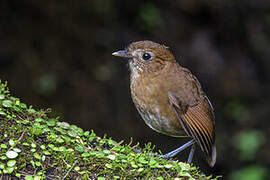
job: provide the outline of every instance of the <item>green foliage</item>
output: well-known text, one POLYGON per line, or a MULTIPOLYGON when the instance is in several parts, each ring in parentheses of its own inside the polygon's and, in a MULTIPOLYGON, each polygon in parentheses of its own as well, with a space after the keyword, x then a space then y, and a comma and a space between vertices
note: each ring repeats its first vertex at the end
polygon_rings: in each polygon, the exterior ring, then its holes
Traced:
POLYGON ((229 102, 225 107, 225 114, 231 118, 231 119, 238 120, 238 121, 243 117, 245 116, 243 115, 249 114, 246 112, 248 112, 245 106, 241 103, 236 101, 231 101, 233 102, 229 102))
POLYGON ((144 28, 152 31, 156 29, 154 28, 158 28, 163 25, 163 20, 160 14, 160 12, 159 10, 154 4, 150 3, 144 3, 142 7, 140 8, 139 15, 140 18, 143 22, 144 28))
POLYGON ((57 83, 58 83, 56 78, 54 74, 52 74, 48 73, 50 74, 45 74, 41 76, 37 79, 36 78, 35 85, 36 89, 40 94, 49 96, 50 95, 54 92, 55 92, 55 91, 57 87, 57 83))
POLYGON ((268 173, 266 168, 262 167, 263 166, 252 165, 236 171, 231 174, 230 179, 231 180, 267 180, 269 177, 268 173))
POLYGON ((242 131, 235 137, 233 142, 236 149, 239 151, 240 157, 243 160, 251 160, 255 159, 256 154, 258 150, 263 144, 265 142, 265 138, 263 133, 259 131, 255 130, 244 130, 246 131, 242 131))
POLYGON ((10 96, 7 84, 0 81, 0 117, 1 124, 0 129, 0 176, 9 174, 20 178, 31 179, 43 179, 49 176, 54 179, 87 179, 91 178, 100 179, 132 179, 137 178, 156 179, 172 179, 176 178, 193 179, 216 179, 201 174, 198 168, 182 162, 166 160, 158 157, 153 156, 154 147, 149 142, 138 154, 135 150, 139 145, 132 146, 123 144, 123 142, 117 142, 105 136, 102 138, 97 136, 93 130, 89 131, 84 131, 75 125, 71 125, 65 122, 61 122, 56 118, 50 118, 46 115, 50 110, 41 110, 37 111, 30 106, 28 107, 17 98, 10 96))

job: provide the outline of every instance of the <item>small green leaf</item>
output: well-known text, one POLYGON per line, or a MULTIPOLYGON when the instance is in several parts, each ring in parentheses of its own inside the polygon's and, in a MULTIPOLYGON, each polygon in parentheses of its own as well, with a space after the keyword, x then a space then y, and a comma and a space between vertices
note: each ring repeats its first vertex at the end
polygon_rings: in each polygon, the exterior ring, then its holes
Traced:
POLYGON ((72 130, 69 130, 68 133, 68 135, 72 137, 76 137, 77 135, 76 131, 72 130))
POLYGON ((64 129, 60 127, 54 127, 53 129, 59 132, 64 135, 65 134, 67 134, 67 131, 64 129))
POLYGON ((43 119, 39 117, 40 118, 37 118, 36 117, 35 122, 44 122, 44 119, 43 119))
POLYGON ((0 115, 6 116, 6 113, 4 111, 0 110, 0 115))
POLYGON ((54 148, 54 144, 48 144, 48 147, 52 149, 54 148))
POLYGON ((102 151, 106 154, 112 153, 111 152, 111 151, 105 149, 105 150, 102 151))
POLYGON ((7 145, 5 144, 1 144, 0 147, 4 149, 8 148, 7 147, 7 145))
POLYGON ((52 154, 48 151, 43 151, 43 154, 47 155, 51 155, 52 154))
POLYGON ((80 128, 74 125, 72 125, 69 127, 70 131, 76 132, 76 137, 77 135, 82 136, 83 134, 83 130, 80 128))
POLYGON ((97 180, 105 180, 105 178, 103 177, 97 177, 97 180))
POLYGON ((2 171, 4 171, 4 173, 10 174, 14 171, 14 167, 8 167, 2 171))
POLYGON ((69 129, 76 131, 77 131, 78 127, 75 125, 70 125, 69 129))
POLYGON ((89 157, 91 155, 87 152, 85 152, 80 155, 83 157, 89 157))
POLYGON ((17 106, 13 106, 13 109, 18 112, 19 112, 23 111, 18 107, 17 106))
POLYGON ((94 137, 90 136, 88 140, 91 142, 97 137, 94 137))
POLYGON ((80 152, 83 152, 84 151, 84 147, 79 145, 75 147, 75 151, 76 150, 80 152))
POLYGON ((183 171, 188 170, 192 167, 189 166, 191 165, 186 163, 180 162, 178 163, 183 171))
POLYGON ((9 160, 7 163, 7 164, 9 167, 13 167, 16 163, 16 161, 14 160, 9 160))
POLYGON ((192 178, 190 177, 192 177, 190 173, 186 171, 181 171, 179 174, 179 176, 188 177, 192 178))
POLYGON ((134 168, 138 168, 138 167, 134 161, 131 161, 131 166, 134 168))
POLYGON ((109 155, 108 158, 112 160, 115 160, 116 156, 115 158, 115 155, 109 155))
POLYGON ((38 147, 37 146, 35 143, 31 143, 31 147, 34 148, 38 147))
POLYGON ((9 142, 10 146, 12 146, 12 147, 16 145, 16 142, 12 139, 10 139, 9 142))
POLYGON ((57 138, 56 141, 58 143, 64 143, 65 141, 61 138, 57 138))
POLYGON ((40 160, 45 161, 46 160, 46 156, 44 155, 42 155, 42 159, 40 160))
POLYGON ((26 109, 27 108, 26 104, 22 103, 20 103, 20 107, 23 109, 26 109))
POLYGON ((78 167, 77 165, 74 169, 75 171, 79 171, 80 169, 79 165, 78 167))
POLYGON ((60 152, 65 151, 66 151, 66 147, 62 146, 61 145, 58 149, 58 151, 62 151, 60 152))
POLYGON ((107 164, 109 163, 105 164, 106 167, 111 169, 112 168, 112 164, 107 164))
POLYGON ((30 113, 36 113, 36 110, 34 109, 32 109, 31 105, 28 110, 27 108, 27 112, 30 113))
POLYGON ((20 104, 20 100, 18 98, 15 103, 15 105, 19 106, 20 104))
POLYGON ((17 148, 13 148, 14 151, 18 153, 22 152, 21 151, 21 149, 17 148))
POLYGON ((25 180, 34 180, 33 176, 31 176, 27 175, 26 177, 25 175, 25 180))
POLYGON ((2 94, 0 94, 0 100, 5 99, 5 96, 2 94))
POLYGON ((6 160, 8 158, 5 156, 0 156, 1 161, 2 160, 6 160))
POLYGON ((26 125, 30 123, 30 121, 28 120, 24 120, 22 121, 21 122, 21 123, 26 125))
POLYGON ((17 157, 18 155, 18 153, 14 151, 10 150, 6 152, 6 156, 10 159, 13 159, 17 157))
POLYGON ((155 165, 157 162, 155 159, 151 158, 149 162, 149 165, 155 165))
POLYGON ((84 134, 85 137, 89 138, 90 136, 90 132, 89 131, 85 131, 84 134))
POLYGON ((56 125, 56 121, 55 120, 51 120, 47 122, 47 125, 50 126, 55 126, 56 125))
POLYGON ((41 157, 38 153, 34 153, 34 157, 39 160, 41 159, 41 157))
POLYGON ((171 164, 167 164, 163 166, 168 169, 169 169, 173 167, 173 165, 171 164))
POLYGON ((12 107, 12 101, 8 100, 3 100, 2 104, 3 106, 8 108, 12 107))
POLYGON ((31 152, 36 152, 36 149, 32 149, 34 148, 30 149, 31 152))
POLYGON ((146 158, 142 156, 140 157, 139 158, 139 162, 144 164, 148 164, 148 161, 144 159, 146 158))
POLYGON ((35 161, 35 165, 39 167, 41 166, 41 164, 38 160, 36 163, 35 161))
POLYGON ((25 142, 21 144, 25 146, 30 146, 30 144, 25 142))
POLYGON ((65 122, 57 122, 57 126, 58 126, 64 129, 67 129, 71 126, 67 123, 65 122))
POLYGON ((71 140, 71 138, 67 136, 62 136, 62 137, 65 141, 65 142, 69 143, 71 140))
POLYGON ((115 141, 111 139, 109 139, 108 144, 111 145, 116 146, 118 143, 115 141))

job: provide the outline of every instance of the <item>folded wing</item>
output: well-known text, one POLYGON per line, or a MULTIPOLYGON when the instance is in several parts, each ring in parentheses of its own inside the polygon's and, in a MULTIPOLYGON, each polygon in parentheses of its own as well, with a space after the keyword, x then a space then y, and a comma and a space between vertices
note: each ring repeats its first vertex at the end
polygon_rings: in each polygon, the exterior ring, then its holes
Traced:
POLYGON ((195 105, 190 106, 190 105, 183 102, 173 92, 169 92, 168 95, 171 106, 175 112, 179 119, 182 126, 185 131, 190 137, 194 138, 197 143, 206 156, 208 162, 210 166, 214 166, 216 159, 215 136, 214 115, 212 106, 210 102, 206 96, 203 98, 195 105))

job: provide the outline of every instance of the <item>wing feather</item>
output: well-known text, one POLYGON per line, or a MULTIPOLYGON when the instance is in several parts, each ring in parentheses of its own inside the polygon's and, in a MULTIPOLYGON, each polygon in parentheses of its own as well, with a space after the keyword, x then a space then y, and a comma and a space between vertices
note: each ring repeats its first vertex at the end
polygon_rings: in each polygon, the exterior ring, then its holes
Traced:
POLYGON ((169 100, 172 107, 176 113, 184 130, 190 137, 194 138, 197 143, 205 154, 208 160, 208 163, 212 166, 215 164, 216 156, 215 140, 214 125, 214 118, 212 106, 209 102, 210 102, 207 97, 203 98, 195 105, 190 106, 182 101, 171 92, 169 94, 169 100))

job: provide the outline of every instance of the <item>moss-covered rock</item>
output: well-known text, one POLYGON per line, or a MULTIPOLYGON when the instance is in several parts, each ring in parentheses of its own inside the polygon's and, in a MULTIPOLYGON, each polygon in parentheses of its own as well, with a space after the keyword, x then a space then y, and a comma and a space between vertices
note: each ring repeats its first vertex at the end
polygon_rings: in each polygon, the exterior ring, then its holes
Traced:
POLYGON ((131 144, 127 145, 122 142, 116 142, 110 138, 96 136, 93 130, 89 131, 85 131, 77 126, 68 124, 48 115, 50 110, 35 110, 32 106, 28 106, 20 101, 20 99, 11 96, 6 83, 0 81, 0 177, 8 178, 43 179, 96 179, 100 180, 105 179, 175 179, 213 179, 201 174, 198 168, 182 162, 166 160, 158 157, 153 157, 153 146, 147 144, 144 148, 140 149, 138 144, 133 146, 131 144), (137 152, 139 148, 140 153, 137 152))

